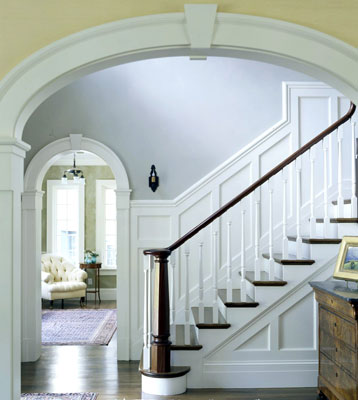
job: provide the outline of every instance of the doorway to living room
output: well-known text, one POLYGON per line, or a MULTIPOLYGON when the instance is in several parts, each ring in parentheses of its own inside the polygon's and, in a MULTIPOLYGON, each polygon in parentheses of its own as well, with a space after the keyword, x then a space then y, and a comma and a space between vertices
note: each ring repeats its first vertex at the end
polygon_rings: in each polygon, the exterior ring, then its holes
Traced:
POLYGON ((42 309, 42 345, 108 345, 115 333, 117 324, 116 311, 117 237, 116 202, 116 182, 112 170, 101 158, 92 153, 83 151, 75 151, 64 155, 48 168, 42 183, 43 199, 41 233, 41 287, 42 309))

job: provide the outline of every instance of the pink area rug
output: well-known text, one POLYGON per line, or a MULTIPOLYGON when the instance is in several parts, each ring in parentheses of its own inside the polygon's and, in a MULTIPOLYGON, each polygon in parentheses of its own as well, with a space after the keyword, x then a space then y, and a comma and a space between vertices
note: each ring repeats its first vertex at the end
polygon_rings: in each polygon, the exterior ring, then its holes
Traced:
POLYGON ((117 328, 117 321, 116 316, 118 312, 114 309, 72 309, 68 310, 45 310, 42 314, 42 345, 108 345, 114 334, 117 328))

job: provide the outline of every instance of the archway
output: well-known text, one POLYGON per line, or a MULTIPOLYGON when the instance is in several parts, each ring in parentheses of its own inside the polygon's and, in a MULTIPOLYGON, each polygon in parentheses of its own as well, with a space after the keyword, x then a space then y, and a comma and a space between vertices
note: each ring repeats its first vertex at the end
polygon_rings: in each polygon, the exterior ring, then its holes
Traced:
MULTIPOLYGON (((4 400, 19 398, 20 386, 20 356, 21 242, 20 197, 23 190, 23 159, 28 148, 21 140, 24 125, 37 106, 51 94, 72 81, 91 72, 111 66, 148 58, 183 55, 196 57, 214 55, 246 58, 274 63, 309 74, 333 86, 353 101, 358 104, 358 78, 356 73, 358 64, 355 48, 327 35, 298 25, 265 18, 235 14, 216 13, 216 5, 186 5, 184 13, 165 14, 129 19, 107 24, 80 32, 58 41, 37 52, 17 66, 0 83, 0 164, 5 178, 0 185, 0 202, 3 212, 0 227, 0 251, 3 255, 2 281, 7 283, 0 295, 0 302, 4 308, 0 350, 3 355, 0 365, 0 379, 4 400)), ((34 195, 24 194, 23 201, 26 214, 36 214, 37 207, 32 204, 40 201, 40 194, 33 187, 34 195)))
POLYGON ((22 361, 36 361, 41 355, 41 282, 40 278, 41 252, 41 237, 42 183, 45 173, 52 164, 65 153, 82 150, 94 153, 105 161, 111 169, 115 177, 117 186, 117 267, 117 307, 119 311, 117 317, 119 328, 118 332, 117 351, 119 359, 129 359, 129 304, 127 300, 129 296, 129 205, 130 190, 127 174, 122 163, 115 153, 106 146, 95 140, 86 138, 81 135, 71 135, 67 138, 58 140, 51 143, 38 152, 31 161, 26 171, 24 182, 24 189, 22 207, 22 258, 23 262, 22 277, 22 361))

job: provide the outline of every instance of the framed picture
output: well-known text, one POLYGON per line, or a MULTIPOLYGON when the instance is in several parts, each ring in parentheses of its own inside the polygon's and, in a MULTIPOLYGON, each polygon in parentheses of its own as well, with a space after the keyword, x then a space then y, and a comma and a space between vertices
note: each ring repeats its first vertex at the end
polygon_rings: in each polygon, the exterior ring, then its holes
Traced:
POLYGON ((339 279, 353 281, 358 281, 358 237, 344 236, 342 240, 333 277, 336 279, 339 279))

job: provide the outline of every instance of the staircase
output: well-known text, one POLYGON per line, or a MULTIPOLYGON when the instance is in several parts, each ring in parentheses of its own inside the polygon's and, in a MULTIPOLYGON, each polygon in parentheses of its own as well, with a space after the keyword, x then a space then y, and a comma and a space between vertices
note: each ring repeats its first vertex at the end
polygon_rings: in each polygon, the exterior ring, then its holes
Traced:
POLYGON ((331 277, 341 238, 345 235, 358 235, 357 222, 355 122, 351 122, 351 154, 342 154, 343 124, 347 124, 356 110, 352 103, 349 111, 338 120, 166 249, 145 250, 146 263, 144 281, 144 343, 141 367, 143 393, 170 395, 184 392, 187 387, 260 387, 316 386, 317 358, 314 333, 315 307, 308 282, 314 280, 327 280, 331 277), (329 163, 332 159, 329 144, 333 132, 337 132, 337 200, 331 201, 329 197, 329 163), (175 297, 175 269, 180 264, 184 278, 184 307, 176 311, 175 297), (205 234, 211 236, 211 283, 204 280, 204 241, 199 237, 205 234), (319 198, 315 185, 317 152, 322 156, 323 176, 323 205, 315 204, 319 198), (343 199, 343 157, 349 157, 351 165, 350 183, 351 187, 351 199, 343 199), (198 285, 196 298, 190 298, 189 285, 191 268, 197 268, 198 285), (252 223, 254 242, 254 254, 247 255, 245 227, 252 223), (310 195, 310 215, 302 215, 302 186, 308 187, 310 195), (273 221, 275 208, 282 214, 281 233, 277 238, 273 221), (225 249, 219 248, 218 223, 226 224, 225 249), (260 203, 264 198, 263 192, 267 198, 269 215, 260 216, 260 203), (194 266, 190 262, 195 236, 199 255, 194 266), (218 283, 218 270, 226 269, 226 284, 221 288, 218 283), (232 255, 233 240, 240 240, 240 255, 234 259, 232 255), (295 225, 288 226, 289 208, 295 208, 295 225), (302 167, 309 167, 310 182, 302 182, 302 167), (309 344, 300 351, 292 346, 293 339, 309 344), (295 205, 288 205, 288 190, 295 190, 295 205), (265 217, 268 222, 267 235, 261 236, 262 221, 265 217), (219 265, 219 253, 225 251, 226 265, 219 265), (248 221, 247 212, 251 207, 254 220, 248 221), (233 216, 233 207, 240 218, 239 223, 233 216), (280 198, 274 196, 279 186, 280 198), (311 335, 304 325, 311 325, 311 335), (322 215, 317 215, 317 209, 321 210, 322 215))

